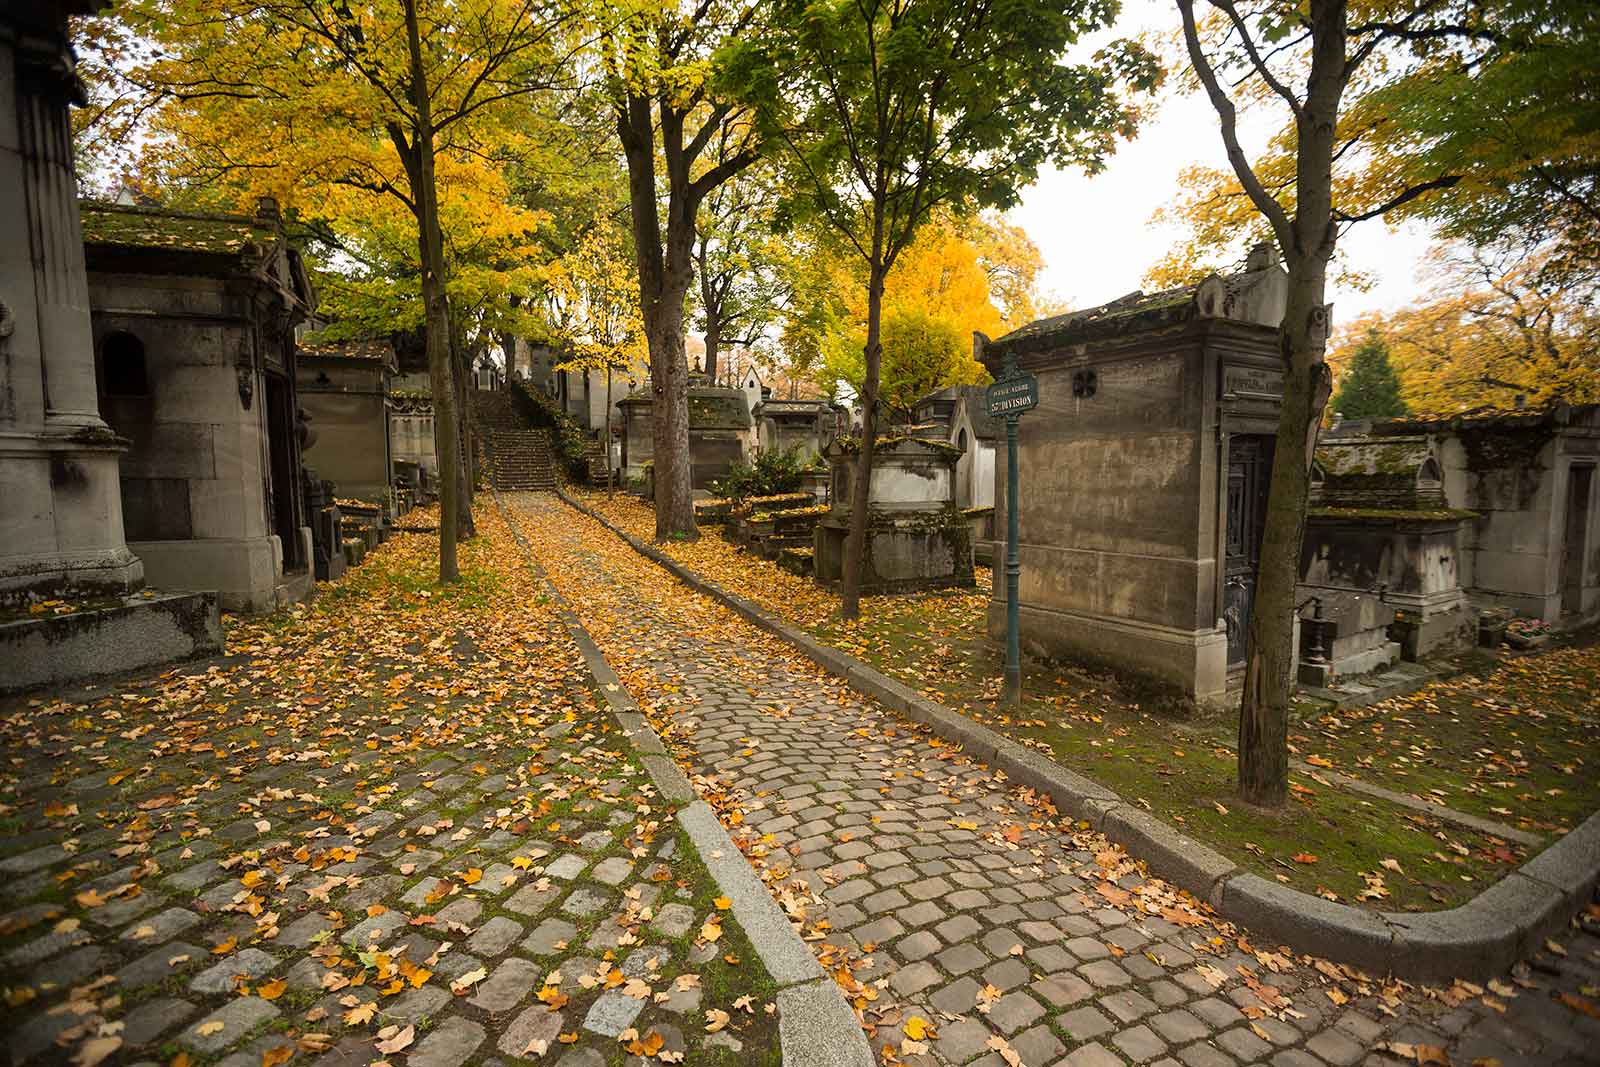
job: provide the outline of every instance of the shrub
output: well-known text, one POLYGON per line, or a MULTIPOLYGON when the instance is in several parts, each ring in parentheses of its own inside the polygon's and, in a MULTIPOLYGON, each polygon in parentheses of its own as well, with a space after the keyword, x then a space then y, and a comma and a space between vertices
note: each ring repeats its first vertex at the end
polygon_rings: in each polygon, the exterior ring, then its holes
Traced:
POLYGON ((799 489, 805 465, 801 460, 798 449, 772 450, 757 452, 753 464, 737 462, 730 467, 725 476, 710 483, 710 490, 719 497, 741 501, 751 497, 767 496, 793 492, 799 489))

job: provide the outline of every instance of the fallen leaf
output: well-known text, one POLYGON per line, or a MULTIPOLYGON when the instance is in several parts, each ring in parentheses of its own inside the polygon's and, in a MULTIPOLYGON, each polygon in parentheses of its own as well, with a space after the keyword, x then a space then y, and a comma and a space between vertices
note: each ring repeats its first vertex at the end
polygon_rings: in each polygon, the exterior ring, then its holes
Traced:
POLYGON ((411 1045, 415 1038, 415 1031, 414 1026, 408 1025, 386 1040, 379 1040, 375 1045, 376 1050, 381 1053, 387 1055, 402 1051, 411 1045))

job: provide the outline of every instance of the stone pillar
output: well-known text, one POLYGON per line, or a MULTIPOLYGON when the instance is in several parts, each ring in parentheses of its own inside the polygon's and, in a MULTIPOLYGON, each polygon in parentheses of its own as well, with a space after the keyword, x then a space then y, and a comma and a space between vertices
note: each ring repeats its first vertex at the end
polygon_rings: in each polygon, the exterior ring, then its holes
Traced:
POLYGON ((0 13, 0 203, 11 207, 0 212, 0 602, 34 594, 127 592, 142 585, 142 563, 126 548, 123 531, 117 463, 124 446, 99 416, 84 257, 72 159, 68 106, 82 97, 67 36, 67 15, 92 12, 101 0, 42 0, 0 13))

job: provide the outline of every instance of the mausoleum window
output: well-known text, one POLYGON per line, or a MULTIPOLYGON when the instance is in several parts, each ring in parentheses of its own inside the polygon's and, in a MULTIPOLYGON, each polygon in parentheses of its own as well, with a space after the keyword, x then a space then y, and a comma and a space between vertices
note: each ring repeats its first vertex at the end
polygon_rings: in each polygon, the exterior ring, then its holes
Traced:
POLYGON ((147 396, 149 392, 145 347, 135 335, 125 331, 114 331, 102 339, 100 352, 101 386, 105 396, 147 396))

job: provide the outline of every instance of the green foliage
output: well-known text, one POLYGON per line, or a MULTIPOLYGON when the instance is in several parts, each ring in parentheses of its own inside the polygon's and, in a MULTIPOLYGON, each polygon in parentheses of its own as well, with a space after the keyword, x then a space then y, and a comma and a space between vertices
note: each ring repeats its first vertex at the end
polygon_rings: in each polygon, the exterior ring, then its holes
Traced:
MULTIPOLYGON (((883 354, 880 375, 880 400, 890 409, 908 418, 915 402, 928 394, 953 385, 978 384, 989 378, 985 368, 973 358, 971 346, 962 332, 949 321, 917 308, 903 307, 890 310, 884 316, 881 340, 883 354)), ((861 392, 865 371, 861 349, 853 346, 835 346, 830 353, 826 372, 861 392)))
POLYGON ((735 462, 724 477, 710 483, 710 490, 720 498, 739 500, 794 492, 800 488, 802 473, 806 469, 797 449, 768 449, 757 453, 753 464, 735 462))
POLYGON ((1370 330, 1367 337, 1353 355, 1349 371, 1341 380, 1333 404, 1333 409, 1343 417, 1352 419, 1396 417, 1407 414, 1408 408, 1400 393, 1400 379, 1390 362, 1388 347, 1376 330, 1370 330))
POLYGON ((1152 57, 1133 41, 1114 41, 1085 63, 1063 62, 1063 53, 1082 36, 1110 24, 1116 8, 1091 0, 1012 0, 1001 14, 973 0, 776 0, 771 32, 734 43, 726 50, 723 82, 755 107, 758 125, 770 142, 788 147, 780 156, 792 174, 786 211, 800 217, 817 216, 839 231, 864 259, 886 268, 935 208, 1009 207, 1045 164, 1099 168, 1119 136, 1132 135, 1137 113, 1118 92, 1125 85, 1151 89, 1160 77, 1152 57))

